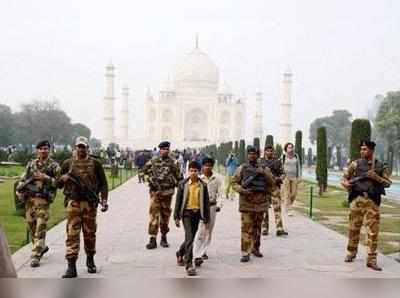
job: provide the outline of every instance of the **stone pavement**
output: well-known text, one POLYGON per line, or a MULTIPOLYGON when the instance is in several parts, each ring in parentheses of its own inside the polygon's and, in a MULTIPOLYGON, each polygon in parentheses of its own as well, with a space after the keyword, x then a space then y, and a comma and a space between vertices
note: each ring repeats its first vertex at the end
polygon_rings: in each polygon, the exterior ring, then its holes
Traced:
MULTIPOLYGON (((379 255, 378 262, 384 267, 384 272, 373 272, 365 267, 365 248, 361 248, 357 260, 352 264, 345 264, 343 260, 345 255, 346 238, 300 215, 289 218, 286 227, 289 232, 289 238, 277 238, 274 234, 275 230, 271 228, 271 235, 263 237, 261 249, 264 254, 262 259, 252 258, 251 262, 246 264, 240 263, 240 219, 237 200, 234 201, 224 201, 222 212, 218 214, 213 242, 208 254, 209 258, 198 271, 200 277, 209 278, 255 278, 260 277, 281 278, 320 277, 359 278, 400 277, 400 265, 389 258, 379 255)), ((173 278, 186 277, 184 269, 176 266, 175 252, 183 239, 183 229, 178 229, 171 223, 171 231, 169 235, 170 247, 150 251, 145 249, 148 238, 147 234, 148 212, 148 198, 147 187, 137 183, 137 178, 134 178, 112 192, 110 196, 110 210, 106 213, 99 213, 98 222, 98 235, 96 260, 100 272, 94 276, 86 273, 84 252, 78 262, 78 273, 80 277, 131 278, 173 278)), ((12 256, 20 277, 31 278, 59 278, 65 270, 64 252, 65 248, 65 222, 62 222, 48 233, 47 243, 51 249, 42 260, 41 267, 33 269, 29 267, 30 245, 26 246, 12 256)))

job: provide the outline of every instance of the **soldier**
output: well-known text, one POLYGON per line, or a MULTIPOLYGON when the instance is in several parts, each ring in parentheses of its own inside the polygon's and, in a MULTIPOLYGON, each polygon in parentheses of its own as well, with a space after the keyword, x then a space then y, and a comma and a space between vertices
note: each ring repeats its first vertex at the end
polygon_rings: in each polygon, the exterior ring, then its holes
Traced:
POLYGON ((385 195, 385 189, 391 185, 390 175, 388 167, 374 157, 375 142, 369 141, 362 141, 360 144, 360 150, 361 158, 352 162, 344 173, 342 184, 349 192, 350 213, 349 218, 349 237, 347 249, 348 253, 344 262, 353 262, 356 257, 359 241, 361 228, 364 222, 367 228, 368 239, 367 243, 368 249, 367 267, 380 272, 383 269, 377 265, 377 249, 379 228, 381 195, 385 195))
MULTIPOLYGON (((271 171, 274 177, 276 185, 279 189, 282 183, 284 175, 281 161, 274 156, 274 150, 273 146, 269 145, 265 147, 264 157, 259 160, 260 165, 264 168, 268 167, 271 171)), ((272 204, 274 212, 276 228, 276 236, 285 236, 289 234, 285 231, 284 232, 281 210, 281 201, 280 197, 272 196, 272 204)), ((268 235, 269 229, 269 216, 268 211, 265 214, 263 225, 264 229, 262 233, 264 235, 268 235)))
POLYGON ((246 262, 250 261, 250 253, 257 257, 264 257, 260 251, 261 226, 264 215, 268 208, 270 197, 272 193, 279 198, 279 193, 272 174, 269 168, 263 168, 257 163, 258 155, 257 149, 253 147, 247 149, 248 157, 248 162, 240 166, 235 173, 233 180, 233 189, 239 193, 239 212, 241 212, 241 249, 242 253, 241 262, 246 262))
POLYGON ((148 181, 150 193, 150 207, 149 211, 150 219, 148 230, 150 238, 149 242, 146 246, 147 249, 153 249, 157 248, 157 242, 156 240, 159 228, 161 233, 161 237, 160 246, 165 247, 169 247, 167 240, 167 234, 169 231, 169 220, 172 212, 171 207, 172 197, 179 182, 182 178, 180 172, 179 167, 174 159, 170 157, 170 142, 161 142, 159 145, 159 154, 155 155, 145 166, 143 169, 146 181, 148 181))
POLYGON ((87 138, 83 137, 77 137, 75 144, 75 153, 72 158, 65 161, 60 169, 62 175, 58 181, 58 188, 64 188, 65 202, 67 217, 67 222, 66 229, 67 233, 66 248, 66 257, 68 266, 63 278, 73 278, 77 277, 76 262, 79 254, 80 246, 80 233, 82 229, 84 240, 84 246, 87 257, 86 262, 88 273, 94 274, 98 271, 94 261, 94 256, 96 252, 96 230, 97 226, 96 222, 98 202, 102 205, 102 212, 107 211, 108 207, 107 201, 108 197, 108 185, 104 170, 100 161, 90 156, 88 151, 89 147, 87 138), (97 198, 100 192, 101 199, 97 198))
POLYGON ((41 141, 36 145, 37 153, 37 158, 30 161, 27 165, 26 170, 21 178, 20 182, 17 187, 17 195, 19 199, 24 201, 26 212, 25 217, 32 239, 32 244, 31 267, 36 267, 40 266, 40 261, 42 257, 49 249, 45 243, 47 227, 47 223, 49 219, 49 210, 50 204, 55 200, 57 189, 56 182, 60 174, 60 168, 57 162, 49 158, 49 154, 51 146, 48 141, 41 141))

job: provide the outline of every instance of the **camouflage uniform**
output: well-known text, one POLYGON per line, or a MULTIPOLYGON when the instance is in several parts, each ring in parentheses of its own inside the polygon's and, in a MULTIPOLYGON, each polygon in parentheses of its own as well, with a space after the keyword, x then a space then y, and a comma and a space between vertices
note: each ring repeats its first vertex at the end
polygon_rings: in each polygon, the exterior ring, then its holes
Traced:
MULTIPOLYGON (((376 264, 377 258, 377 247, 379 230, 380 214, 379 206, 380 204, 380 194, 378 198, 370 198, 366 192, 362 195, 358 194, 354 197, 350 194, 350 206, 348 244, 347 249, 349 257, 355 257, 357 253, 360 236, 360 231, 363 224, 364 223, 367 229, 367 233, 368 237, 367 244, 368 255, 367 264, 376 264)), ((377 161, 374 164, 380 164, 380 170, 374 170, 379 177, 379 183, 385 187, 389 187, 391 183, 390 178, 390 173, 387 167, 377 161)), ((357 177, 357 173, 358 161, 353 161, 345 171, 343 177, 348 180, 357 177)), ((372 161, 368 161, 369 170, 372 170, 372 161)))
POLYGON ((174 195, 175 189, 181 179, 182 179, 179 167, 174 159, 170 156, 163 158, 158 156, 147 162, 143 169, 143 172, 145 176, 145 180, 148 181, 150 190, 150 204, 149 213, 150 219, 148 229, 149 237, 156 237, 160 228, 161 235, 165 236, 169 231, 169 220, 172 212, 171 208, 172 196, 174 195))
MULTIPOLYGON (((283 174, 283 170, 281 161, 277 159, 268 159, 262 158, 258 161, 263 168, 268 167, 271 171, 275 179, 280 178, 283 174)), ((281 206, 281 196, 272 196, 271 201, 274 213, 276 228, 277 231, 283 231, 283 224, 281 206)), ((269 214, 267 210, 263 222, 263 227, 268 233, 269 227, 269 214)), ((280 189, 278 189, 276 193, 280 193, 280 189)))
MULTIPOLYGON (((59 188, 64 187, 65 202, 67 217, 67 221, 66 230, 67 234, 66 247, 66 259, 77 259, 79 254, 80 246, 80 232, 83 231, 84 245, 85 251, 88 256, 94 256, 96 252, 96 228, 97 204, 90 204, 84 194, 81 193, 76 185, 71 180, 67 180, 65 184, 59 181, 59 188)), ((108 191, 108 186, 103 167, 99 161, 91 157, 81 160, 74 157, 65 161, 62 166, 61 171, 61 175, 71 173, 78 177, 83 183, 96 193, 102 193, 102 198, 107 199, 108 191)))
POLYGON ((50 177, 50 179, 43 181, 35 180, 29 183, 30 187, 27 193, 22 193, 25 198, 25 217, 32 239, 32 258, 40 258, 43 251, 46 247, 45 241, 47 228, 47 223, 49 219, 49 206, 55 200, 57 189, 56 182, 60 174, 60 168, 57 162, 49 158, 43 162, 38 159, 31 160, 27 165, 25 173, 21 176, 20 184, 25 183, 35 173, 40 172, 50 177))
POLYGON ((271 172, 268 168, 263 168, 257 163, 253 164, 247 163, 242 165, 237 169, 233 178, 233 189, 239 193, 239 212, 241 212, 241 247, 242 255, 250 255, 251 252, 255 251, 259 251, 260 245, 261 231, 262 221, 265 213, 268 209, 271 193, 278 196, 276 184, 271 172), (253 192, 248 194, 244 193, 245 189, 242 185, 244 178, 243 173, 247 167, 248 167, 262 171, 265 177, 265 185, 266 193, 258 192, 253 192))

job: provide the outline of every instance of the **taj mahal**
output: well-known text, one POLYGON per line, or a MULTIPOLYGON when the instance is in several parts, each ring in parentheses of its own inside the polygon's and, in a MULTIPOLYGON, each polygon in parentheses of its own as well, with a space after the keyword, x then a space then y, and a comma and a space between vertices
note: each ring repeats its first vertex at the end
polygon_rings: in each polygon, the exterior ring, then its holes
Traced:
MULTIPOLYGON (((197 37, 195 47, 182 60, 175 69, 173 79, 168 81, 161 87, 157 97, 153 96, 149 88, 145 97, 143 126, 145 130, 144 138, 129 139, 129 86, 124 86, 122 90, 122 107, 118 116, 121 124, 117 133, 115 126, 114 65, 110 64, 106 66, 106 93, 104 99, 103 111, 104 134, 102 140, 103 146, 113 143, 118 143, 125 147, 136 149, 152 148, 161 141, 166 140, 170 141, 174 148, 199 148, 209 144, 240 140, 246 138, 245 129, 246 116, 252 123, 253 131, 252 136, 264 138, 263 119, 263 95, 260 91, 255 94, 256 104, 255 115, 246 115, 246 98, 234 94, 228 84, 221 84, 219 70, 217 66, 207 54, 200 49, 197 37)), ((280 142, 286 142, 292 140, 291 123, 291 83, 292 75, 289 70, 284 73, 280 123, 280 142)))

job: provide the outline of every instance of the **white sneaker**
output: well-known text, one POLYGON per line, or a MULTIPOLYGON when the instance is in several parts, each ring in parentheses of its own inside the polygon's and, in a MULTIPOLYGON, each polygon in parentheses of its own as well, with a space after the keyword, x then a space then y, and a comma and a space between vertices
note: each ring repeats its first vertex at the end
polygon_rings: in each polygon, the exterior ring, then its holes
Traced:
POLYGON ((288 211, 288 216, 292 217, 293 215, 294 217, 294 213, 292 211, 288 211))

